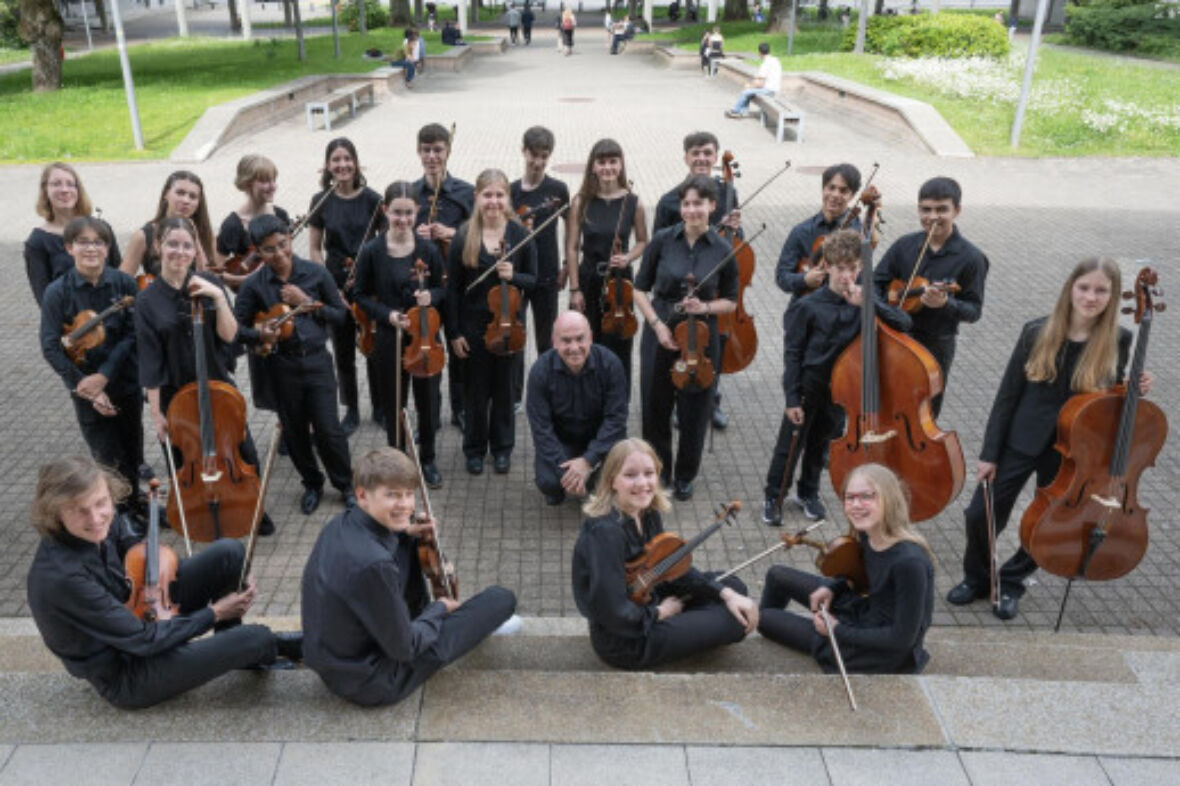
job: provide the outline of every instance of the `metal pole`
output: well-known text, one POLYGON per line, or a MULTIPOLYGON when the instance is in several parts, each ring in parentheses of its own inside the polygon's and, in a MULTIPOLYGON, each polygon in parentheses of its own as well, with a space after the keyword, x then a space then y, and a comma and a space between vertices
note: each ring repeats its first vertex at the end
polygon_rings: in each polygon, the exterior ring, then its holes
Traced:
POLYGON ((243 40, 252 40, 252 29, 250 5, 251 0, 241 0, 241 13, 240 15, 242 27, 242 36, 243 40))
MULTIPOLYGON (((189 36, 189 31, 187 22, 187 18, 184 0, 174 0, 174 4, 178 27, 178 33, 179 37, 185 38, 189 36)), ((118 0, 111 0, 111 2, 118 2, 118 0)))
POLYGON ((339 34, 337 4, 337 0, 330 0, 332 31, 334 46, 334 57, 339 60, 341 56, 341 50, 339 34))
POLYGON ((140 122, 132 74, 127 53, 124 32, 118 0, 112 0, 111 9, 116 31, 116 39, 129 113, 131 122, 135 148, 141 151, 144 147, 143 134, 140 122))
POLYGON ((790 15, 790 25, 788 35, 788 50, 787 55, 790 56, 793 54, 793 44, 795 33, 797 14, 797 0, 792 0, 790 15))
POLYGON ((356 4, 358 9, 358 20, 359 32, 363 35, 367 35, 367 23, 365 11, 364 0, 356 0, 356 4))
POLYGON ((83 0, 80 2, 87 41, 87 46, 88 50, 92 50, 93 48, 91 32, 86 7, 87 0, 83 0))
POLYGON ((854 53, 860 54, 864 53, 866 37, 867 24, 870 8, 870 0, 862 0, 860 12, 858 18, 857 32, 854 49, 854 53))
POLYGON ((1044 20, 1047 13, 1048 0, 1038 0, 1032 35, 1027 56, 1021 91, 1011 132, 1010 145, 1013 149, 1019 147, 1021 132, 1031 90, 1037 51, 1039 44, 1044 20))

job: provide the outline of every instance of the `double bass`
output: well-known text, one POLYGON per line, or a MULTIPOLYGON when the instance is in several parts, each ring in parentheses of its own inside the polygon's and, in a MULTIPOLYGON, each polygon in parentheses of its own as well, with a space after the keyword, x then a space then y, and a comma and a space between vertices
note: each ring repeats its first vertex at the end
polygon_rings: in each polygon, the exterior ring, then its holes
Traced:
POLYGON ((942 432, 933 420, 930 400, 942 390, 941 368, 927 350, 914 339, 886 326, 875 316, 875 300, 872 282, 872 252, 871 235, 878 202, 871 200, 866 205, 866 219, 862 228, 862 285, 861 332, 836 360, 831 379, 832 402, 843 408, 847 416, 845 433, 831 443, 829 470, 833 487, 841 491, 851 470, 865 463, 879 463, 891 468, 908 486, 911 496, 910 507, 911 519, 916 522, 930 519, 943 510, 961 491, 966 474, 963 453, 956 432, 942 432))
MULTIPOLYGON (((736 309, 732 312, 717 315, 718 332, 724 337, 722 343, 721 374, 729 374, 744 370, 753 360, 757 351, 758 340, 754 321, 744 307, 744 292, 751 283, 755 271, 756 257, 752 246, 742 243, 737 233, 723 225, 718 232, 730 240, 737 250, 734 258, 737 264, 739 284, 736 309)), ((730 150, 722 155, 722 165, 724 189, 724 215, 729 215, 735 207, 734 179, 740 175, 739 166, 730 150)))

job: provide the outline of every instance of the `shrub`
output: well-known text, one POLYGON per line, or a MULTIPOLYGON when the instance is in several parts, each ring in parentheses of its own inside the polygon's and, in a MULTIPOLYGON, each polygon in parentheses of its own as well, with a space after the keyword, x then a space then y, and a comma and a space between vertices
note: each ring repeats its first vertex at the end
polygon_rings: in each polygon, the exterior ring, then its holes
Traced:
MULTIPOLYGON (((364 0, 365 17, 367 29, 371 30, 375 28, 388 26, 389 21, 389 11, 388 6, 380 4, 375 0, 364 0)), ((359 14, 357 5, 353 0, 342 4, 339 14, 339 22, 349 30, 355 32, 359 30, 359 14)))
POLYGON ((1134 52, 1143 54, 1180 56, 1180 9, 1174 4, 1140 0, 1098 0, 1084 5, 1066 7, 1065 41, 1078 45, 1119 52, 1134 52))
POLYGON ((18 0, 0 0, 0 48, 15 49, 25 48, 26 44, 20 37, 18 29, 19 21, 19 5, 18 0))
MULTIPOLYGON (((973 15, 941 13, 935 14, 873 16, 868 20, 866 32, 866 51, 893 57, 930 57, 955 58, 976 56, 981 57, 1005 57, 1010 49, 1006 30, 992 19, 973 15)), ((843 49, 850 52, 854 47, 856 35, 855 25, 851 25, 844 32, 843 49)))

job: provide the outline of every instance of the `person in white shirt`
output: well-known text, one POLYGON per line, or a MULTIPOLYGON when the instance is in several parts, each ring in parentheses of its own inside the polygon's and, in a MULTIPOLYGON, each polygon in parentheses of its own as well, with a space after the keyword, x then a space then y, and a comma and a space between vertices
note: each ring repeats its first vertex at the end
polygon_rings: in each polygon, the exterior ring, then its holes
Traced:
POLYGON ((775 95, 781 87, 782 67, 777 57, 771 56, 769 43, 764 42, 759 44, 758 49, 762 59, 758 72, 753 80, 746 83, 745 88, 739 96, 733 108, 726 111, 726 116, 732 118, 742 118, 747 116, 749 101, 756 95, 775 95))

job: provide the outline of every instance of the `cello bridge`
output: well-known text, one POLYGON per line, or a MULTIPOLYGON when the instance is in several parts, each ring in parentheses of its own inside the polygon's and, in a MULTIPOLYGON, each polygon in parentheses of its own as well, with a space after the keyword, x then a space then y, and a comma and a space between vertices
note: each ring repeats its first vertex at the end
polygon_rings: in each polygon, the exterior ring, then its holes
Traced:
POLYGON ((219 481, 223 473, 219 470, 211 473, 203 471, 201 474, 202 480, 207 484, 213 484, 219 481))
POLYGON ((873 444, 882 443, 891 439, 897 435, 896 429, 892 429, 887 432, 881 433, 873 431, 869 431, 864 434, 860 440, 862 444, 873 444))
POLYGON ((1091 500, 1101 506, 1111 509, 1117 509, 1121 508, 1121 503, 1116 498, 1109 496, 1104 497, 1096 494, 1091 494, 1091 500))

